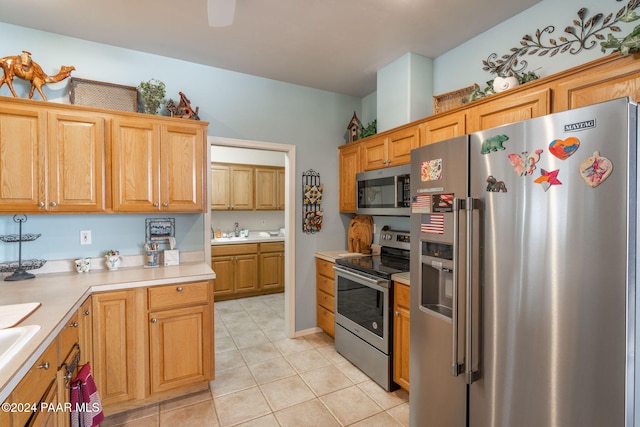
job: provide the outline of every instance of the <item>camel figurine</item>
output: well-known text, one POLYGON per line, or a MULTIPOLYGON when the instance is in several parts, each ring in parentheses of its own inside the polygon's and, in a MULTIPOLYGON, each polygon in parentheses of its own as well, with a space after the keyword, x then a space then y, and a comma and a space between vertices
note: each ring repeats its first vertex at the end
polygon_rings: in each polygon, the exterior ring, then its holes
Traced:
POLYGON ((4 74, 0 81, 0 87, 6 83, 14 97, 18 97, 13 87, 13 78, 17 76, 22 79, 31 82, 31 86, 28 98, 31 99, 36 88, 45 102, 47 99, 42 90, 42 86, 45 84, 60 82, 70 76, 75 67, 71 66, 61 66, 60 72, 53 76, 46 75, 38 64, 31 59, 31 53, 24 51, 20 56, 9 56, 0 58, 0 67, 2 67, 4 74))

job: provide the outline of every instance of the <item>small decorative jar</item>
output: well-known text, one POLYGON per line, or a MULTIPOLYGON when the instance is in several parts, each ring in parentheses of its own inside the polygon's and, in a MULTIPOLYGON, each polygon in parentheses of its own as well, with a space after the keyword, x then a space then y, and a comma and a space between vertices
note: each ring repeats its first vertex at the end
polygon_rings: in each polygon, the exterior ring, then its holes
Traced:
POLYGON ((106 261, 106 265, 109 270, 117 270, 121 264, 121 258, 118 251, 110 250, 109 250, 105 256, 106 261))

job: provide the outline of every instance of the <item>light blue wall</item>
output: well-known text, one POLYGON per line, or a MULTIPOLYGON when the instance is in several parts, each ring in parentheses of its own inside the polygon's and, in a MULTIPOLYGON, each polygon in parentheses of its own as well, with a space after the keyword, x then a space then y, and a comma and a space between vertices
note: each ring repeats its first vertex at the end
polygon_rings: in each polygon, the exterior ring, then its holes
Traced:
MULTIPOLYGON (((201 119, 209 122, 208 135, 296 145, 296 277, 296 330, 303 330, 315 326, 315 301, 314 252, 345 247, 346 226, 338 211, 338 186, 337 147, 343 144, 347 124, 355 111, 361 115, 361 99, 308 88, 201 65, 0 23, 0 37, 3 49, 2 56, 17 55, 26 49, 47 74, 55 74, 61 65, 75 65, 74 77, 133 86, 153 78, 163 81, 167 87, 167 97, 178 99, 178 91, 184 92, 191 101, 192 107, 198 106, 201 119), (322 232, 310 235, 301 233, 301 172, 312 168, 320 173, 325 189, 323 197, 325 215, 322 232)), ((42 233, 40 240, 24 246, 24 257, 55 259, 97 254, 110 248, 119 248, 125 253, 136 253, 143 238, 144 219, 151 215, 49 216, 31 215, 24 231, 42 233), (90 246, 79 246, 79 230, 92 229, 94 243, 90 246)), ((182 250, 202 248, 204 242, 203 215, 164 215, 175 217, 179 245, 182 250)), ((45 92, 50 101, 68 103, 68 81, 46 86, 45 92)), ((0 233, 15 233, 12 216, 0 216, 0 233)), ((0 243, 0 262, 16 258, 15 248, 0 243)), ((16 78, 14 85, 20 97, 27 97, 28 86, 16 78)), ((0 90, 0 96, 12 96, 5 85, 0 90)))
MULTIPOLYGON (((571 37, 563 31, 568 26, 573 25, 574 19, 578 19, 577 11, 584 6, 588 11, 587 18, 599 13, 615 15, 618 10, 626 6, 627 1, 605 0, 544 0, 539 3, 475 38, 442 55, 434 60, 434 94, 447 93, 477 83, 483 90, 486 86, 486 82, 493 79, 495 75, 483 70, 483 62, 494 52, 500 57, 510 53, 510 48, 519 48, 522 37, 527 34, 533 37, 537 29, 541 30, 550 25, 554 25, 555 31, 550 35, 557 40, 562 36, 571 37)), ((533 55, 526 55, 521 58, 528 62, 527 70, 534 70, 542 77, 557 73, 603 56, 599 43, 592 49, 583 51, 576 55, 560 53, 552 57, 533 55)), ((632 23, 620 23, 622 32, 616 34, 627 35, 639 22, 632 23)), ((545 36, 543 40, 548 41, 549 37, 545 36)), ((608 32, 604 31, 605 38, 608 32)))
POLYGON ((430 114, 432 110, 431 101, 432 97, 433 61, 423 56, 412 53, 407 53, 386 66, 377 72, 377 115, 378 119, 377 126, 378 132, 382 132, 421 118, 430 114))

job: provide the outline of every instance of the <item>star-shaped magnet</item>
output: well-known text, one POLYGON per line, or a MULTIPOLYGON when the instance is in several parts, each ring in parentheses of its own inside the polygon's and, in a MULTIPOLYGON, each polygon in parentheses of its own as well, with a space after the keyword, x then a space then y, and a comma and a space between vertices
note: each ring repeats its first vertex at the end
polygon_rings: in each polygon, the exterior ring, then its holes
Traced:
POLYGON ((536 183, 542 184, 544 191, 546 191, 553 185, 560 185, 562 184, 557 178, 560 170, 548 171, 541 169, 541 176, 534 181, 536 183))

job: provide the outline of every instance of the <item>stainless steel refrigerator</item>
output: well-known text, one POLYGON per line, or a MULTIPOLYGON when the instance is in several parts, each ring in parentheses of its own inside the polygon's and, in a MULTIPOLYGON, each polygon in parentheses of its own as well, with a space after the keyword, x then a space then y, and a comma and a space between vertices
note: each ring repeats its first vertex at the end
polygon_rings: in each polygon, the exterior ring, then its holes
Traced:
POLYGON ((638 416, 637 370, 636 315, 637 191, 637 105, 624 98, 503 126, 415 149, 411 154, 411 292, 410 333, 410 426, 461 427, 540 427, 633 426, 638 416))

